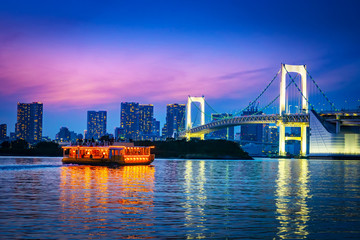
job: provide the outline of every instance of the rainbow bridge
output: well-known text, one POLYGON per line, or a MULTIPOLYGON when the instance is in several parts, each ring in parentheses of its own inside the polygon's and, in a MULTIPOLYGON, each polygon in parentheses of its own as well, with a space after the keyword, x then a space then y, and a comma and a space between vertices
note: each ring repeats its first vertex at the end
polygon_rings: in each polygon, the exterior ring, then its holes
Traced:
MULTIPOLYGON (((279 113, 275 114, 265 114, 261 111, 251 115, 246 115, 226 117, 216 121, 205 123, 205 97, 193 97, 189 96, 186 111, 186 128, 178 133, 178 138, 185 138, 189 140, 192 138, 197 138, 204 139, 205 134, 225 128, 235 126, 250 124, 275 124, 279 131, 279 156, 286 156, 285 145, 287 140, 295 140, 301 142, 300 156, 305 156, 309 153, 314 155, 339 154, 345 154, 360 155, 360 112, 353 111, 351 112, 341 111, 337 109, 306 70, 306 65, 293 65, 281 64, 281 68, 277 74, 255 100, 251 102, 247 108, 254 103, 266 92, 277 76, 281 73, 280 88, 280 94, 263 109, 265 109, 279 98, 279 113), (308 75, 325 100, 331 105, 331 112, 318 114, 314 109, 314 105, 309 101, 307 77, 308 75), (288 102, 287 88, 292 84, 294 84, 300 95, 301 100, 299 113, 289 113, 291 106, 288 102), (193 127, 191 119, 191 105, 195 102, 200 103, 201 121, 201 125, 193 127), (285 127, 299 127, 301 130, 301 136, 297 137, 293 136, 286 136, 285 131, 285 127), (289 72, 294 72, 301 76, 301 82, 300 87, 290 75, 290 83, 286 84, 286 77, 289 72)), ((240 113, 244 113, 243 109, 240 113)))

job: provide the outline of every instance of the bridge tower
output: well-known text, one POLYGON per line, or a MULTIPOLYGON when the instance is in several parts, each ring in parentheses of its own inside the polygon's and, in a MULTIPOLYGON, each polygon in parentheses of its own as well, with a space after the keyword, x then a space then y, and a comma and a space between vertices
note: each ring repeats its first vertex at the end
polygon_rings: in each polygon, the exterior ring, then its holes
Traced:
MULTIPOLYGON (((191 113, 191 104, 192 102, 196 102, 200 103, 201 117, 201 125, 204 125, 205 123, 205 98, 204 96, 200 97, 193 97, 189 96, 188 99, 186 111, 187 112, 186 119, 186 131, 190 130, 192 128, 191 113)), ((191 136, 190 137, 190 133, 186 133, 186 136, 187 140, 190 140, 191 136)), ((200 137, 202 141, 203 139, 204 141, 204 134, 203 134, 194 137, 200 137)))
MULTIPOLYGON (((280 95, 280 116, 284 116, 286 114, 285 109, 286 111, 286 74, 292 72, 300 74, 301 78, 301 86, 302 96, 301 101, 302 109, 302 113, 308 113, 308 105, 307 98, 308 100, 307 89, 307 78, 306 65, 294 65, 282 64, 281 67, 280 95)), ((278 121, 279 131, 279 155, 284 156, 286 155, 285 146, 285 140, 297 140, 301 141, 301 146, 300 155, 305 157, 307 150, 307 126, 304 124, 293 124, 285 123, 282 121, 278 121), (285 126, 292 127, 301 127, 301 137, 285 137, 285 126)))

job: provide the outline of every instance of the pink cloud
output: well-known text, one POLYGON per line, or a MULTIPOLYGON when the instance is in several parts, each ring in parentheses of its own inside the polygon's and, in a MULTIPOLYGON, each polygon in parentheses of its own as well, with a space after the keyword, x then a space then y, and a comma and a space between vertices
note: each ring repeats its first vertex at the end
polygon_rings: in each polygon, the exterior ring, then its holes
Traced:
POLYGON ((73 107, 126 101, 135 101, 139 100, 151 102, 162 102, 185 101, 188 95, 208 95, 214 98, 233 97, 239 92, 244 94, 243 89, 260 83, 257 79, 258 73, 246 74, 224 79, 217 77, 239 70, 239 64, 241 69, 246 69, 250 67, 238 61, 231 64, 224 64, 222 59, 216 60, 216 56, 212 56, 212 60, 207 63, 198 58, 186 57, 182 52, 181 57, 177 58, 178 51, 167 52, 154 50, 147 52, 130 54, 128 49, 117 49, 113 52, 106 49, 92 49, 84 48, 72 49, 49 44, 45 46, 29 46, 23 45, 17 48, 8 48, 2 49, 0 78, 1 84, 0 94, 5 97, 17 98, 22 101, 42 101, 49 105, 68 107, 73 107))

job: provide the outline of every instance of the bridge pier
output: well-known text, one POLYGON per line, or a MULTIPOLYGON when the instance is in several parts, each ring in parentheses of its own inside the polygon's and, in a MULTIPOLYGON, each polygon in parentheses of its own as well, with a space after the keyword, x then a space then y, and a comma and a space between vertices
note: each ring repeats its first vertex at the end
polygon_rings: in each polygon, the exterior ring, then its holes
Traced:
POLYGON ((193 138, 200 138, 200 140, 205 140, 205 134, 199 134, 195 133, 197 134, 191 133, 186 133, 185 136, 187 141, 190 141, 192 137, 193 138))
POLYGON ((285 143, 285 126, 282 122, 280 123, 279 124, 279 155, 282 156, 286 156, 285 143))
POLYGON ((306 156, 307 154, 307 127, 305 126, 301 126, 301 145, 300 156, 306 156))
POLYGON ((307 123, 285 123, 281 120, 279 120, 277 124, 279 129, 279 156, 286 156, 286 151, 285 147, 287 139, 288 140, 293 140, 300 141, 300 156, 302 156, 302 157, 307 155, 307 123), (290 137, 286 137, 285 132, 286 125, 288 127, 300 127, 301 131, 300 133, 301 133, 300 137, 296 137, 294 136, 290 137))

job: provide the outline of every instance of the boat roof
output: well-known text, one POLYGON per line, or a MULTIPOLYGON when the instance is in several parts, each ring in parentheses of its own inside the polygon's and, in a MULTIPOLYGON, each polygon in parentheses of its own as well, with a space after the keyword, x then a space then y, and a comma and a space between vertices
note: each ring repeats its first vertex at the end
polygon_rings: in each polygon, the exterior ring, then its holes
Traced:
POLYGON ((93 148, 104 149, 108 149, 121 150, 125 148, 154 148, 154 146, 134 146, 130 147, 126 146, 82 146, 79 145, 75 146, 65 146, 61 147, 64 149, 79 148, 84 148, 88 149, 91 148, 95 149, 93 148))

